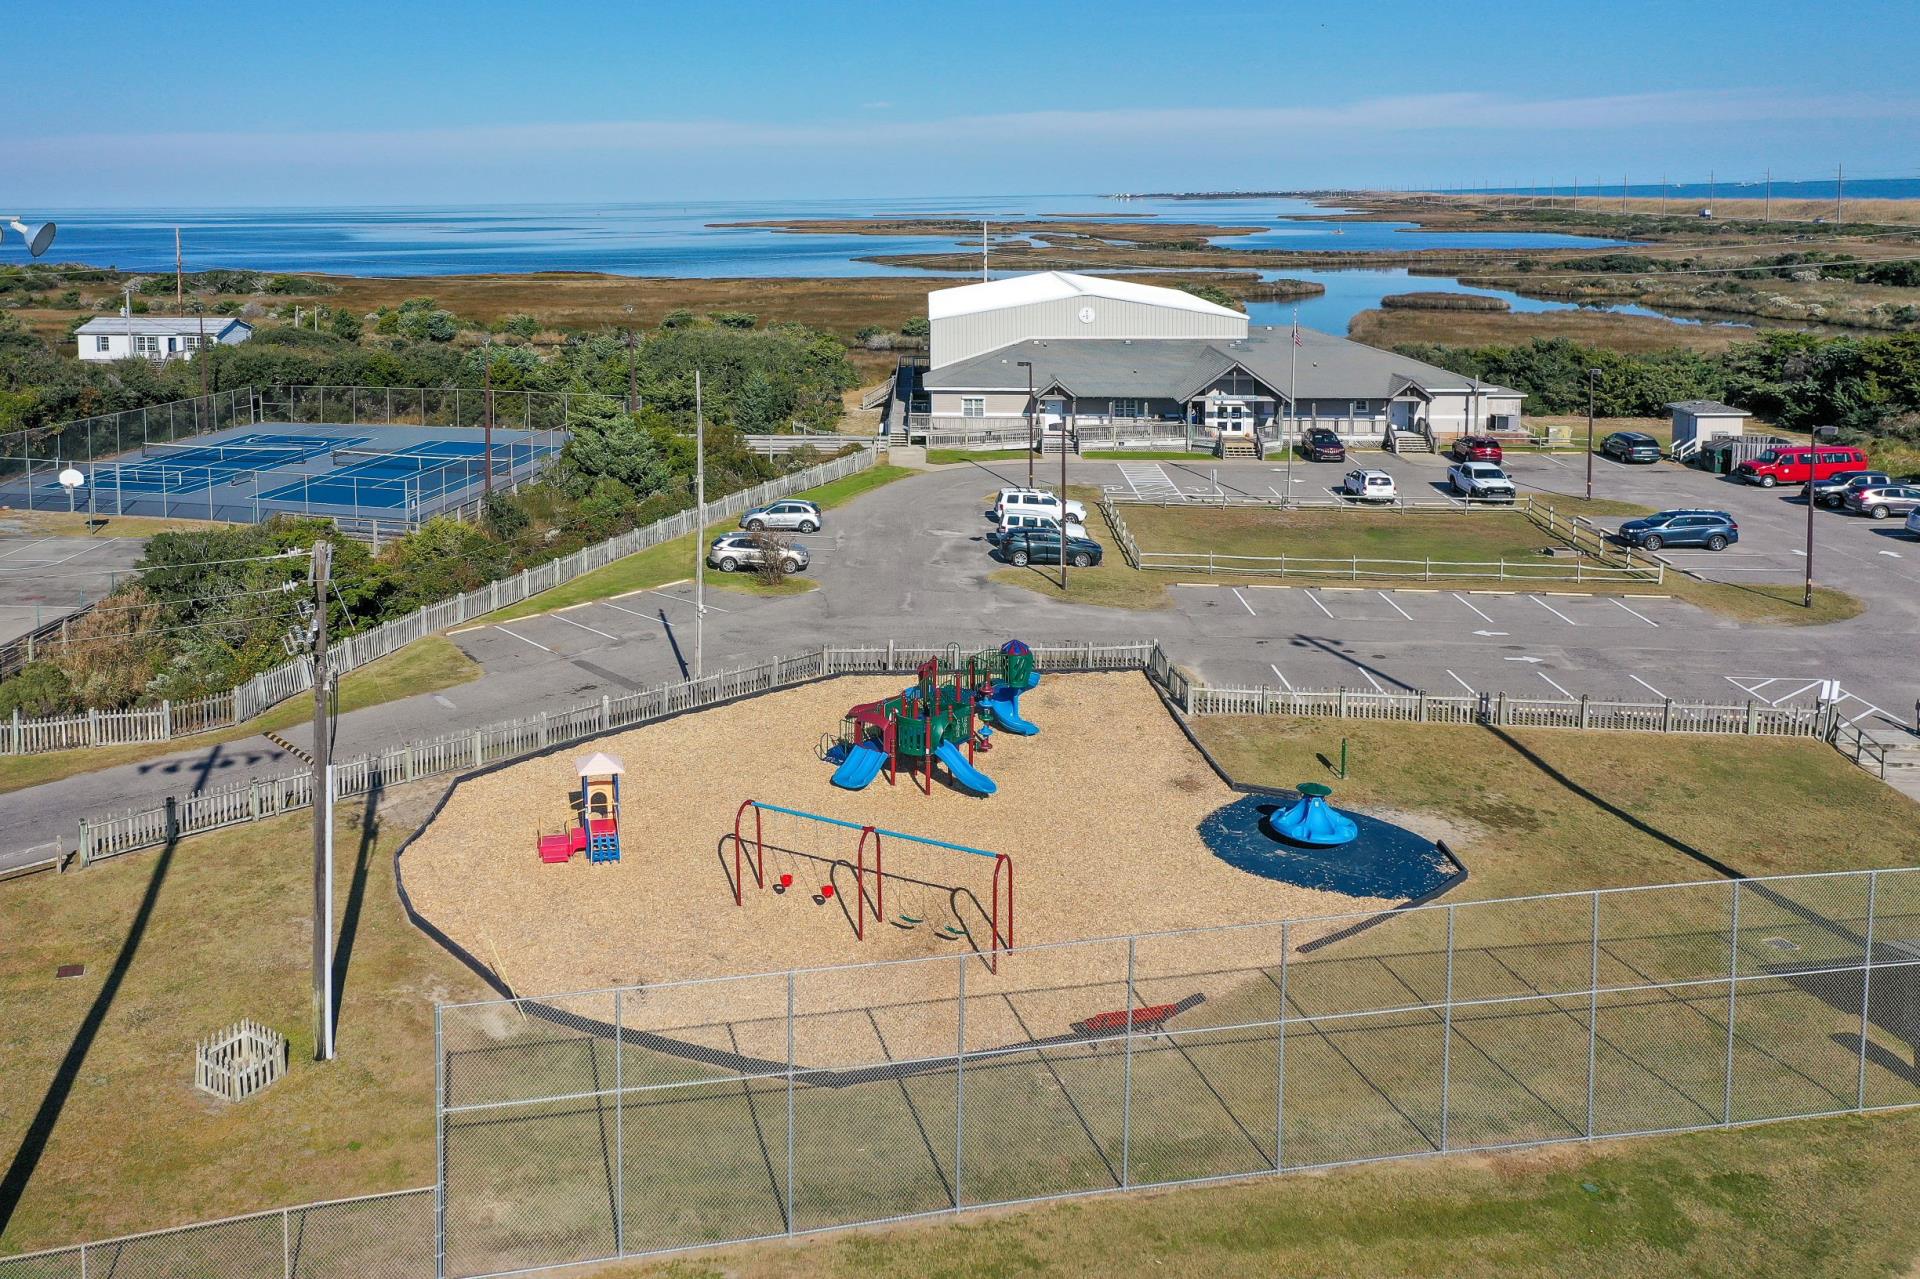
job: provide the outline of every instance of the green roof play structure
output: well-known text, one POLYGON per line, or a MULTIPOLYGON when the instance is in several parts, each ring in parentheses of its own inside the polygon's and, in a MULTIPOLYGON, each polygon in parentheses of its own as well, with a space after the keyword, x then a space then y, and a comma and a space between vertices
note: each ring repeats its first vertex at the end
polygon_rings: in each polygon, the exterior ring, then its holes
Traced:
POLYGON ((889 784, 896 784, 903 758, 909 778, 927 794, 932 792, 935 760, 944 765, 955 786, 981 797, 995 793, 996 783, 975 766, 976 751, 987 749, 994 729, 1025 736, 1037 733, 1039 728, 1020 714, 1019 697, 1040 680, 1031 647, 1014 639, 995 650, 985 650, 945 664, 936 657, 916 670, 916 681, 897 696, 851 707, 845 717, 841 741, 832 756, 838 765, 831 782, 845 789, 861 790, 884 772, 889 784))

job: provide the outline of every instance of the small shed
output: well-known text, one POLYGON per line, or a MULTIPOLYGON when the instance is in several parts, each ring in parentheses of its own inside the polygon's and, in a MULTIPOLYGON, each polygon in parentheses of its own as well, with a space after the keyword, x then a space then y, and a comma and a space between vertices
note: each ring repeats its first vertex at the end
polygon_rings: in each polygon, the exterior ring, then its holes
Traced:
POLYGON ((1673 450, 1676 456, 1684 457, 1713 439, 1744 434, 1749 415, 1745 411, 1720 402, 1707 400, 1690 400, 1669 403, 1672 427, 1673 450))

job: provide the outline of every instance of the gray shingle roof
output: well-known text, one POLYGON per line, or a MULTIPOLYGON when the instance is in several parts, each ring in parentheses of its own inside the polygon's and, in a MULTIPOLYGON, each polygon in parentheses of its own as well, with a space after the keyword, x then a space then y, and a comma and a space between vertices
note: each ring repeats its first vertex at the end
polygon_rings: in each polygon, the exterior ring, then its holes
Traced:
MULTIPOLYGON (((1262 328, 1243 341, 1212 339, 1035 339, 1018 343, 927 372, 923 380, 927 390, 1025 391, 1028 374, 1016 361, 1031 360, 1036 390, 1056 385, 1076 396, 1105 396, 1186 398, 1237 364, 1284 398, 1292 377, 1289 329, 1262 328)), ((1469 389, 1471 378, 1383 350, 1303 327, 1296 371, 1299 399, 1388 399, 1410 384, 1429 392, 1469 389)), ((1481 382, 1481 391, 1501 392, 1507 389, 1481 382)))
MULTIPOLYGON (((174 335, 197 334, 201 331, 202 316, 138 315, 130 317, 116 315, 92 317, 75 330, 76 334, 91 335, 125 335, 130 332, 136 335, 174 335)), ((252 329, 246 322, 227 316, 204 316, 204 331, 210 336, 220 335, 236 324, 252 329)))
POLYGON ((1667 408, 1684 410, 1697 416, 1747 416, 1746 411, 1717 401, 1705 400, 1689 400, 1668 403, 1667 408))

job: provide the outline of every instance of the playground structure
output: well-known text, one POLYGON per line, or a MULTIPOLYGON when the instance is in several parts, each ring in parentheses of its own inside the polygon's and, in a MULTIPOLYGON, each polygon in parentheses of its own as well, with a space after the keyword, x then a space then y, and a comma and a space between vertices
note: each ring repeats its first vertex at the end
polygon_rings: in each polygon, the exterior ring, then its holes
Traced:
POLYGON ((572 800, 574 811, 568 824, 555 834, 537 833, 537 849, 541 862, 549 864, 565 864, 576 853, 584 852, 592 863, 619 862, 621 851, 619 828, 620 802, 620 779, 625 769, 618 760, 602 752, 577 760, 578 791, 572 800))
POLYGON ((944 764, 957 787, 978 797, 996 793, 997 783, 975 766, 976 752, 989 749, 994 729, 1029 737, 1039 728, 1020 713, 1020 694, 1036 686, 1039 678, 1030 646, 1013 639, 996 650, 981 651, 945 667, 936 657, 916 668, 916 682, 894 697, 850 707, 844 720, 832 783, 846 790, 861 790, 884 771, 889 785, 897 784, 901 758, 906 757, 908 775, 925 794, 932 794, 935 760, 944 764))
POLYGON ((1351 818, 1331 808, 1326 801, 1332 790, 1324 784, 1309 782, 1297 786, 1301 799, 1284 813, 1273 818, 1274 829, 1284 840, 1313 847, 1335 847, 1352 842, 1358 836, 1358 826, 1351 818))
POLYGON ((1013 861, 1010 855, 747 799, 737 809, 732 833, 735 905, 744 907, 749 873, 755 886, 783 897, 797 887, 819 906, 838 899, 857 940, 865 940, 868 919, 905 931, 925 930, 939 941, 968 943, 997 974, 999 954, 1014 947, 1015 886, 1013 861), (963 864, 953 854, 990 860, 989 884, 969 885, 953 870, 963 864), (770 821, 788 829, 778 839, 767 838, 770 821), (826 840, 825 850, 798 846, 826 840), (776 863, 771 878, 766 865, 769 852, 776 863))

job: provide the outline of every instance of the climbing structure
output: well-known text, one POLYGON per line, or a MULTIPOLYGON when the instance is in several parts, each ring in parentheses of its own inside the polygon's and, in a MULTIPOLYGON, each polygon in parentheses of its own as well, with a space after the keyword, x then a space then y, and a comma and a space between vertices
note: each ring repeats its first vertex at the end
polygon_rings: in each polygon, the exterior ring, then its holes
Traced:
POLYGON ((945 665, 933 658, 916 669, 916 682, 896 697, 854 706, 847 712, 838 747, 833 785, 859 791, 884 772, 890 785, 896 784, 904 759, 908 777, 928 795, 932 792, 936 760, 943 765, 957 787, 976 795, 992 795, 998 786, 976 766, 976 753, 990 747, 993 729, 1024 735, 1036 734, 1039 729, 1020 714, 1019 695, 1039 682, 1029 646, 1015 639, 996 651, 983 651, 945 665))
POLYGON ((619 827, 620 803, 620 779, 625 769, 618 760, 601 752, 578 760, 576 769, 581 788, 573 795, 571 821, 555 834, 536 833, 537 851, 542 863, 564 864, 576 853, 585 852, 592 863, 619 862, 621 851, 619 827))

